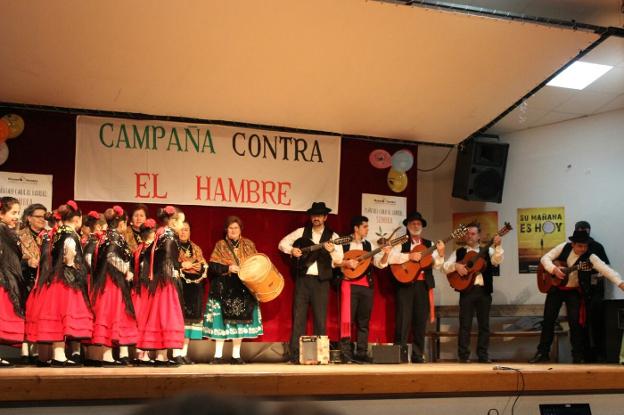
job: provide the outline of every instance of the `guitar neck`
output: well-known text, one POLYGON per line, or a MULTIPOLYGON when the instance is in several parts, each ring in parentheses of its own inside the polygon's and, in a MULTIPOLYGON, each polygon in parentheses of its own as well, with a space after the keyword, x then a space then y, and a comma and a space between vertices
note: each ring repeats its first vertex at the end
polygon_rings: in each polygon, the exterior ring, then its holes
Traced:
MULTIPOLYGON (((425 251, 422 252, 422 256, 424 257, 432 254, 435 249, 436 251, 437 247, 435 243, 432 243, 432 246, 428 247, 425 251)), ((454 238, 452 237, 454 236, 450 235, 449 236, 442 240, 445 244, 451 240, 454 238)))

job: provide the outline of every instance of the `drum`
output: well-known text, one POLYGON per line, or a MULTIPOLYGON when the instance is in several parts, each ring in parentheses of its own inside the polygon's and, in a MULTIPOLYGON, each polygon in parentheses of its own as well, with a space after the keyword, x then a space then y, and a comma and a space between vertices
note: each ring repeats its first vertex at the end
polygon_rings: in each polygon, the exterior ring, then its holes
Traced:
POLYGON ((258 253, 249 257, 240 265, 239 278, 255 296, 261 302, 268 302, 276 298, 282 292, 284 285, 284 278, 266 255, 258 253))

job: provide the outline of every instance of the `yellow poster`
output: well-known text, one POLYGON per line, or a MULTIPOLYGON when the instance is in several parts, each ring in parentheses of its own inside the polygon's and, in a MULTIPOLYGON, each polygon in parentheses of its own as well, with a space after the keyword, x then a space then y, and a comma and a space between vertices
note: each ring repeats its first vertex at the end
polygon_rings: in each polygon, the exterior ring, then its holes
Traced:
POLYGON ((552 207, 548 208, 518 208, 517 213, 518 254, 519 262, 519 273, 535 273, 540 259, 543 255, 555 246, 566 240, 565 219, 565 214, 564 207, 552 207))

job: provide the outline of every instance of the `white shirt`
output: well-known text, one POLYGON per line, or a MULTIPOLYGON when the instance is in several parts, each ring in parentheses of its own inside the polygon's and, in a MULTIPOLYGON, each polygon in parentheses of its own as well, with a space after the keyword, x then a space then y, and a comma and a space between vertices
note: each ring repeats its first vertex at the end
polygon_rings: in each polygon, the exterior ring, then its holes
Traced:
MULTIPOLYGON (((303 236, 304 228, 301 227, 287 235, 279 242, 278 249, 283 252, 290 255, 292 251, 294 242, 303 236)), ((334 245, 335 249, 330 254, 332 261, 332 267, 337 267, 337 264, 342 263, 343 257, 343 250, 341 245, 334 245)), ((317 245, 320 241, 324 228, 316 232, 312 227, 312 242, 317 245)), ((318 269, 317 260, 307 268, 306 274, 311 275, 318 275, 318 269)), ((339 237, 336 233, 332 233, 331 239, 333 240, 339 237)))
MULTIPOLYGON (((401 253, 402 245, 395 245, 389 255, 388 263, 393 264, 401 264, 405 263, 409 261, 409 253, 401 253)), ((444 262, 444 258, 438 254, 437 248, 432 252, 433 264, 433 270, 440 270, 444 262)), ((422 244, 422 239, 419 239, 416 243, 412 238, 410 247, 410 251, 416 247, 422 244)))
MULTIPOLYGON (((501 245, 495 247, 490 246, 488 252, 490 257, 490 261, 493 266, 498 266, 502 263, 504 251, 501 245)), ((456 254, 457 250, 455 250, 448 259, 443 265, 443 271, 447 274, 455 271, 457 267, 455 267, 457 260, 456 254)), ((481 273, 477 273, 476 277, 475 275, 474 285, 483 286, 484 284, 483 276, 481 273)), ((475 252, 480 253, 480 248, 478 244, 476 247, 465 246, 466 254, 469 252, 475 252)))
MULTIPOLYGON (((589 260, 595 270, 610 281, 617 286, 622 283, 622 279, 618 273, 607 265, 595 254, 590 254, 589 260)), ((563 242, 555 247, 543 256, 540 261, 546 271, 552 274, 555 267, 553 261, 557 259, 563 250, 563 249, 567 242, 563 242)), ((566 286, 573 288, 579 286, 578 277, 578 272, 574 271, 568 275, 568 282, 566 286)), ((572 249, 566 261, 569 267, 575 264, 579 257, 572 249)))

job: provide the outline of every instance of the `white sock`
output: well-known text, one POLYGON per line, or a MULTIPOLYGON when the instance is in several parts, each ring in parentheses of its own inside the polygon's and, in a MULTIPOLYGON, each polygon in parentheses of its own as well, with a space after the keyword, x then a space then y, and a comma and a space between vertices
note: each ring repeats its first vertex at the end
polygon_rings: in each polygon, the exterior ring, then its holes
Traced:
POLYGON ((137 358, 142 361, 148 361, 150 360, 148 352, 143 350, 137 349, 137 358))
POLYGON ((71 351, 72 349, 71 355, 78 354, 80 355, 81 351, 81 343, 78 341, 73 341, 75 342, 71 342, 71 351))
POLYGON ((174 358, 177 357, 181 357, 183 354, 182 349, 172 349, 172 355, 174 358))
POLYGON ((125 358, 129 357, 129 350, 128 346, 120 346, 119 349, 119 355, 120 359, 125 357, 125 358))
POLYGON ((215 359, 220 358, 222 358, 223 354, 224 342, 224 340, 215 340, 215 352, 214 357, 215 359))
POLYGON ((240 354, 242 342, 242 338, 238 338, 240 339, 232 339, 233 343, 232 358, 240 358, 241 356, 240 354))
POLYGON ((107 362, 112 362, 114 361, 112 349, 111 347, 102 346, 102 356, 101 360, 107 362))
POLYGON ((67 360, 66 356, 65 355, 65 343, 63 342, 54 342, 52 343, 53 355, 53 359, 59 361, 63 362, 67 360))
POLYGON ((39 348, 37 344, 35 343, 29 343, 29 351, 30 355, 34 356, 38 356, 39 354, 39 348))
POLYGON ((21 352, 21 356, 29 356, 29 344, 25 342, 23 344, 22 342, 21 352))
POLYGON ((155 360, 160 361, 166 361, 168 360, 167 355, 167 349, 161 349, 156 351, 156 356, 155 360))
POLYGON ((190 340, 191 339, 185 339, 184 341, 184 345, 182 349, 182 356, 186 356, 188 355, 188 351, 190 340))

